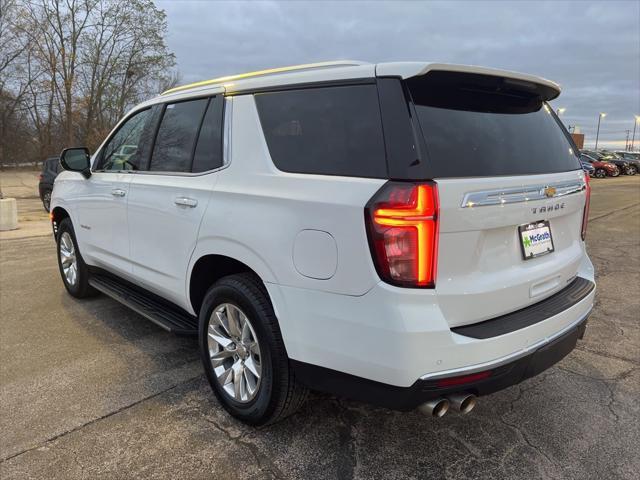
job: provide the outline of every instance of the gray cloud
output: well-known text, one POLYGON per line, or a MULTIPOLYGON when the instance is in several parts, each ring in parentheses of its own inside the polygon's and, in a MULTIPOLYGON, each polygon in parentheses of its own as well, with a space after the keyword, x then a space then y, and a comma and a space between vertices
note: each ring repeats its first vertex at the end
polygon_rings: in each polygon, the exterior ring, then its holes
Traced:
MULTIPOLYGON (((355 59, 373 62, 408 60, 419 60, 473 64, 516 70, 543 76, 562 84, 563 93, 553 106, 567 108, 561 119, 568 125, 578 125, 590 144, 594 141, 598 112, 608 112, 601 126, 600 139, 610 146, 624 146, 625 130, 633 128, 634 115, 640 115, 640 1, 596 2, 381 2, 184 2, 158 1, 159 6, 167 12, 169 27, 169 45, 176 54, 179 68, 186 82, 258 69, 335 59, 355 59)), ((636 145, 640 145, 640 130, 636 134, 636 145)))

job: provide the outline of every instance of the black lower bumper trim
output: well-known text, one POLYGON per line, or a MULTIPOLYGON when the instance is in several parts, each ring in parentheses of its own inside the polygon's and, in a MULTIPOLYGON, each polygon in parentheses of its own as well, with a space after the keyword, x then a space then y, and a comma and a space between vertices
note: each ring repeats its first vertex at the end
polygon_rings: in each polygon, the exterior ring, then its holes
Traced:
POLYGON ((582 322, 551 342, 512 362, 490 370, 491 374, 486 378, 456 386, 441 386, 441 380, 418 380, 410 387, 399 387, 370 380, 329 369, 293 360, 291 362, 297 380, 312 389, 317 390, 395 410, 408 411, 431 399, 462 392, 472 393, 478 396, 487 395, 519 383, 544 371, 562 359, 574 349, 578 340, 583 337, 587 322, 586 317, 582 322))
POLYGON ((455 333, 476 339, 486 339, 509 333, 536 324, 560 313, 580 302, 590 294, 595 287, 594 283, 582 277, 576 277, 569 285, 546 299, 517 311, 474 324, 457 327, 450 329, 455 333))

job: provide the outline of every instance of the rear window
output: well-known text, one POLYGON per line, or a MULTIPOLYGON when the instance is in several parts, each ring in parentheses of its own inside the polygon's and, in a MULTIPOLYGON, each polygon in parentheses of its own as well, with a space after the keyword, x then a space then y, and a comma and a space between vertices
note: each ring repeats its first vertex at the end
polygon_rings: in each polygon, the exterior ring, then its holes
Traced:
POLYGON ((441 76, 432 74, 408 80, 407 85, 415 106, 418 123, 424 138, 429 171, 433 178, 450 177, 520 175, 554 173, 579 169, 578 153, 549 108, 535 91, 527 90, 526 85, 511 84, 503 78, 472 75, 441 76))
POLYGON ((192 155, 201 122, 209 99, 197 99, 199 100, 186 101, 166 105, 155 143, 151 160, 150 171, 180 172, 190 172, 192 155))
POLYGON ((386 177, 386 161, 377 91, 375 84, 327 87, 256 94, 255 99, 265 137, 273 161, 278 169, 288 172, 382 178, 386 177))

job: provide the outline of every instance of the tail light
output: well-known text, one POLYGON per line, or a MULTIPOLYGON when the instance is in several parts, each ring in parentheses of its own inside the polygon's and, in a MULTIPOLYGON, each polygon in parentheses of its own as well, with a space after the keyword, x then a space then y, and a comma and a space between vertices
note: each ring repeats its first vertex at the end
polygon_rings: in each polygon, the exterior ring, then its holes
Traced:
POLYGON ((368 203, 365 213, 370 247, 376 269, 381 279, 391 284, 404 287, 432 288, 435 286, 437 255, 438 229, 438 198, 437 185, 433 182, 415 184, 411 183, 387 182, 368 203))
POLYGON ((588 221, 590 202, 590 196, 591 192, 590 181, 589 175, 585 174, 584 176, 586 185, 585 196, 586 197, 582 223, 581 236, 583 241, 585 240, 587 231, 588 221))

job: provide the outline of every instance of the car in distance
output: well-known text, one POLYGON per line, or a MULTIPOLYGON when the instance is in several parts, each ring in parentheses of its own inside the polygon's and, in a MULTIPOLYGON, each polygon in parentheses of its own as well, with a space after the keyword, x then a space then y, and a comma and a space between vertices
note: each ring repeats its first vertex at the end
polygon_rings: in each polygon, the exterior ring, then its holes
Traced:
POLYGON ((132 109, 91 157, 85 148, 67 148, 60 157, 66 170, 56 180, 52 198, 52 219, 61 278, 70 295, 81 298, 103 291, 169 331, 197 334, 204 371, 218 400, 230 413, 248 424, 265 424, 286 417, 302 403, 309 388, 405 411, 415 409, 439 417, 450 408, 468 413, 479 398, 540 373, 568 354, 582 337, 595 295, 594 270, 585 249, 590 187, 570 138, 548 103, 561 93, 557 84, 535 76, 472 66, 417 62, 387 63, 334 62, 276 69, 211 80, 173 89, 132 109), (125 162, 115 161, 124 145, 137 147, 125 162))
POLYGON ((629 170, 634 172, 629 174, 635 175, 640 171, 640 152, 618 151, 613 152, 620 158, 629 163, 629 170))
POLYGON ((597 178, 604 178, 607 176, 616 177, 620 175, 620 172, 618 168, 615 164, 605 161, 598 160, 596 156, 592 153, 581 153, 580 160, 584 163, 589 163, 593 166, 595 170, 593 176, 597 178))
POLYGON ((50 207, 51 195, 53 188, 55 179, 62 170, 58 156, 46 158, 43 163, 42 170, 39 176, 39 196, 43 204, 44 209, 49 213, 50 207))
POLYGON ((597 151, 585 151, 593 157, 601 161, 610 163, 614 165, 618 168, 619 174, 634 175, 636 170, 630 169, 630 164, 626 161, 615 154, 614 153, 602 150, 597 151))
POLYGON ((594 166, 590 163, 581 159, 581 164, 582 168, 590 177, 594 177, 595 170, 594 166))

